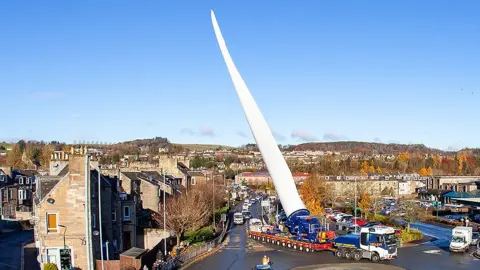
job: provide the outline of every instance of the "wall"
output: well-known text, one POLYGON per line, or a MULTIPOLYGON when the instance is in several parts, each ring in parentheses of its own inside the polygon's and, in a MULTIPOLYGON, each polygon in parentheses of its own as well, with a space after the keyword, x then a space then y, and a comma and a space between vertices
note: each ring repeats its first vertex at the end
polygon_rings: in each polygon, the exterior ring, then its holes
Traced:
POLYGON ((163 229, 156 229, 146 228, 148 229, 144 229, 144 249, 153 249, 160 241, 164 239, 169 238, 170 235, 168 231, 164 233, 163 229))
POLYGON ((158 212, 159 202, 160 197, 159 196, 159 188, 156 186, 145 181, 141 181, 140 184, 141 197, 143 204, 143 208, 145 209, 149 209, 153 211, 158 212))

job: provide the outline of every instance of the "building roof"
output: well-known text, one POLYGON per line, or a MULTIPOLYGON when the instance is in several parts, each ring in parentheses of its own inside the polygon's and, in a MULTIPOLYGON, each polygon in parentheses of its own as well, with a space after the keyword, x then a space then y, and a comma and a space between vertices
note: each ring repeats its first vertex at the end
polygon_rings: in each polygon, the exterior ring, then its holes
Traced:
POLYGON ((479 206, 480 206, 480 198, 455 198, 451 200, 453 200, 460 203, 468 205, 479 206))
POLYGON ((192 171, 188 171, 188 174, 191 176, 201 176, 205 177, 205 174, 201 173, 203 172, 192 171))
POLYGON ((40 201, 57 185, 64 176, 43 176, 38 180, 38 184, 40 189, 37 193, 38 198, 40 201))
POLYGON ((131 257, 137 259, 147 251, 147 250, 135 247, 133 247, 128 250, 122 253, 121 256, 126 256, 131 257))
POLYGON ((18 176, 19 175, 30 177, 33 177, 40 174, 39 173, 37 170, 30 169, 26 169, 24 170, 14 170, 14 174, 15 172, 18 176))

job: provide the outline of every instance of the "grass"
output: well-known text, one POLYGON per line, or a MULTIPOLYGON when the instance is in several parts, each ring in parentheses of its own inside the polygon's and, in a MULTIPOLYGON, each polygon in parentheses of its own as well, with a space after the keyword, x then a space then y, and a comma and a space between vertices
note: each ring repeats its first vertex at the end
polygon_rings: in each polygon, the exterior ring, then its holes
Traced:
POLYGON ((218 145, 200 144, 175 144, 173 145, 177 145, 189 150, 193 151, 197 151, 214 150, 219 149, 219 148, 227 150, 234 149, 235 147, 228 146, 222 145, 218 145))

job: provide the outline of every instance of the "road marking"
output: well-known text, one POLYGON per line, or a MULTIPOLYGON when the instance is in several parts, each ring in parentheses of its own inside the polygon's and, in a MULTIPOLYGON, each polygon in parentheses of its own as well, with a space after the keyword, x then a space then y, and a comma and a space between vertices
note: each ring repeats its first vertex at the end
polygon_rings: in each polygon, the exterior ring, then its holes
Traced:
POLYGON ((442 250, 427 250, 423 251, 424 253, 431 254, 436 254, 440 255, 441 251, 442 250))
POLYGON ((20 269, 15 266, 3 263, 0 262, 0 265, 4 265, 11 268, 16 269, 20 269))

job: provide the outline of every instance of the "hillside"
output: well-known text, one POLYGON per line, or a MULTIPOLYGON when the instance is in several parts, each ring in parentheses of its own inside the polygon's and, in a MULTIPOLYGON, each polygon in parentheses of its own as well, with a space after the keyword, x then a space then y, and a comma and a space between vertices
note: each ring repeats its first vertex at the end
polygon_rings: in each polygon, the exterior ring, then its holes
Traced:
POLYGON ((198 144, 176 144, 174 143, 173 145, 187 150, 194 151, 214 150, 223 149, 228 150, 236 148, 234 147, 222 145, 218 145, 198 144))
POLYGON ((346 152, 353 153, 357 153, 368 154, 372 153, 383 154, 397 154, 403 152, 409 152, 425 154, 442 154, 446 152, 438 149, 429 148, 422 144, 412 144, 408 145, 404 144, 388 144, 367 142, 345 141, 341 142, 332 142, 310 143, 306 143, 297 145, 291 147, 292 150, 301 151, 328 151, 346 153, 346 152))

